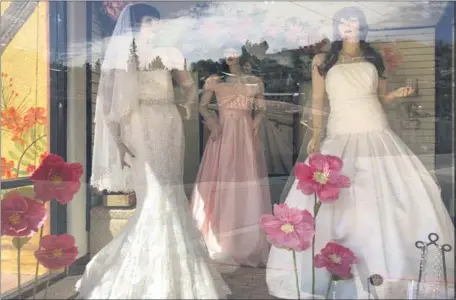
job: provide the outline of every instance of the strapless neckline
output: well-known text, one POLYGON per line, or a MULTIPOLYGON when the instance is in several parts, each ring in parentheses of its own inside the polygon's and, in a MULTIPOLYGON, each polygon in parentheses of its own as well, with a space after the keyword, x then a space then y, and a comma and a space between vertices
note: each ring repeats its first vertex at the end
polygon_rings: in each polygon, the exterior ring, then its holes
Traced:
POLYGON ((327 73, 328 74, 335 68, 339 66, 346 66, 362 64, 368 64, 375 68, 375 67, 371 62, 367 61, 358 61, 360 62, 343 63, 336 64, 331 67, 327 73))

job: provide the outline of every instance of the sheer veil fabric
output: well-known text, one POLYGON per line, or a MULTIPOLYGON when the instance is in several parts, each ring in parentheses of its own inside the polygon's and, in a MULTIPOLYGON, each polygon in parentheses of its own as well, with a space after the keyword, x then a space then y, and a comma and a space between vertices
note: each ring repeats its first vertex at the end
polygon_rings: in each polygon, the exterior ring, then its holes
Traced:
POLYGON ((203 241, 188 210, 188 203, 183 184, 184 132, 182 119, 174 97, 172 75, 185 73, 184 58, 177 49, 154 48, 138 36, 146 34, 143 30, 139 33, 132 29, 131 10, 139 11, 138 6, 152 16, 157 9, 146 3, 135 3, 126 7, 121 14, 102 65, 102 74, 96 108, 96 125, 92 185, 99 190, 123 192, 135 191, 137 202, 135 211, 118 235, 112 240, 91 259, 81 279, 76 285, 79 299, 225 299, 230 291, 217 269, 211 262, 203 241), (120 139, 135 155, 129 158, 129 168, 122 169, 116 143, 120 139), (162 58, 164 68, 137 68, 141 59, 152 59, 158 55, 162 58), (133 39, 138 41, 137 57, 130 50, 133 39))
POLYGON ((122 11, 114 30, 101 65, 101 72, 95 110, 95 128, 91 185, 100 191, 105 190, 113 192, 133 192, 130 168, 122 169, 119 154, 114 136, 122 134, 120 125, 125 122, 131 112, 138 104, 138 73, 129 60, 131 44, 134 39, 138 37, 138 32, 134 31, 131 25, 130 10, 131 4, 122 11))

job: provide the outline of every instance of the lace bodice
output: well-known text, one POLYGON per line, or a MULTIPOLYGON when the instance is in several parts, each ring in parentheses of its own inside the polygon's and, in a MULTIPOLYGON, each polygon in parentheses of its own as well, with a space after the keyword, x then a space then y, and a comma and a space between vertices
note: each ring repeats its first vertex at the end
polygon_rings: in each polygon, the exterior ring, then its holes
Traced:
POLYGON ((140 71, 138 75, 139 85, 138 97, 141 102, 147 102, 166 103, 172 101, 174 98, 174 94, 172 80, 170 71, 164 69, 159 70, 140 71))

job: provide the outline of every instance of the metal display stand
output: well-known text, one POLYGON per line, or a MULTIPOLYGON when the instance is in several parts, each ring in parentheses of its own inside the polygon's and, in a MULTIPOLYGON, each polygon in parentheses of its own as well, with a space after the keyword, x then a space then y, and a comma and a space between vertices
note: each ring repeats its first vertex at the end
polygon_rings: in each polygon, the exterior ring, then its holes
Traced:
POLYGON ((445 254, 452 250, 452 246, 448 244, 441 245, 437 243, 440 237, 437 233, 430 233, 428 236, 429 242, 417 241, 415 244, 416 247, 421 250, 421 255, 418 279, 416 293, 416 298, 420 297, 419 296, 421 284, 422 284, 423 276, 427 270, 428 266, 428 259, 429 247, 433 246, 437 248, 439 257, 437 258, 441 264, 441 268, 443 272, 444 285, 445 291, 445 298, 448 299, 448 283, 445 254))

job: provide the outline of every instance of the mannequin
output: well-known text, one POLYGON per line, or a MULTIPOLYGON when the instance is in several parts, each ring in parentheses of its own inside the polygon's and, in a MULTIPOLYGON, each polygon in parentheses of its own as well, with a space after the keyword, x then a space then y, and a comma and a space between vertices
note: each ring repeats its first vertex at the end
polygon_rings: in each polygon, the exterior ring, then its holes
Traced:
POLYGON ((265 106, 263 96, 263 84, 260 78, 243 73, 241 57, 236 49, 226 48, 224 52, 225 60, 221 74, 212 76, 206 80, 200 103, 200 111, 211 133, 201 163, 192 195, 191 208, 198 225, 205 238, 206 244, 213 259, 219 262, 235 266, 244 265, 255 267, 265 265, 269 248, 266 238, 259 225, 260 215, 271 212, 271 206, 266 167, 258 134, 261 122, 265 115, 265 106), (218 117, 213 116, 207 109, 210 100, 215 93, 219 110, 218 117), (256 109, 252 120, 252 107, 256 109))
MULTIPOLYGON (((333 291, 340 299, 364 299, 375 296, 381 299, 407 299, 407 288, 410 280, 417 280, 421 256, 414 243, 419 240, 426 240, 430 232, 438 233, 443 243, 454 245, 454 227, 440 196, 440 191, 432 177, 421 162, 390 128, 382 105, 410 95, 415 91, 411 88, 403 87, 387 93, 383 59, 365 40, 367 33, 367 23, 363 11, 351 7, 340 10, 334 17, 334 40, 329 53, 316 55, 313 60, 312 82, 313 136, 307 146, 308 153, 319 152, 339 157, 343 160, 342 173, 350 178, 351 186, 340 191, 339 197, 335 202, 322 205, 317 217, 315 248, 318 253, 328 242, 332 241, 350 249, 359 259, 359 263, 352 268, 353 278, 339 282, 333 291), (325 139, 320 143, 323 131, 324 99, 327 93, 331 107, 325 139), (365 286, 367 281, 373 274, 381 276, 384 280, 380 287, 365 286)), ((267 282, 270 293, 276 297, 289 299, 296 298, 293 273, 293 262, 289 251, 272 246, 268 261, 267 282)), ((329 273, 324 269, 316 269, 315 294, 312 294, 312 264, 311 249, 297 253, 300 293, 306 298, 323 297, 330 283, 329 273)), ((288 206, 313 211, 314 195, 305 196, 298 188, 296 179, 284 201, 288 206)), ((454 258, 447 254, 447 274, 454 274, 454 258)))

